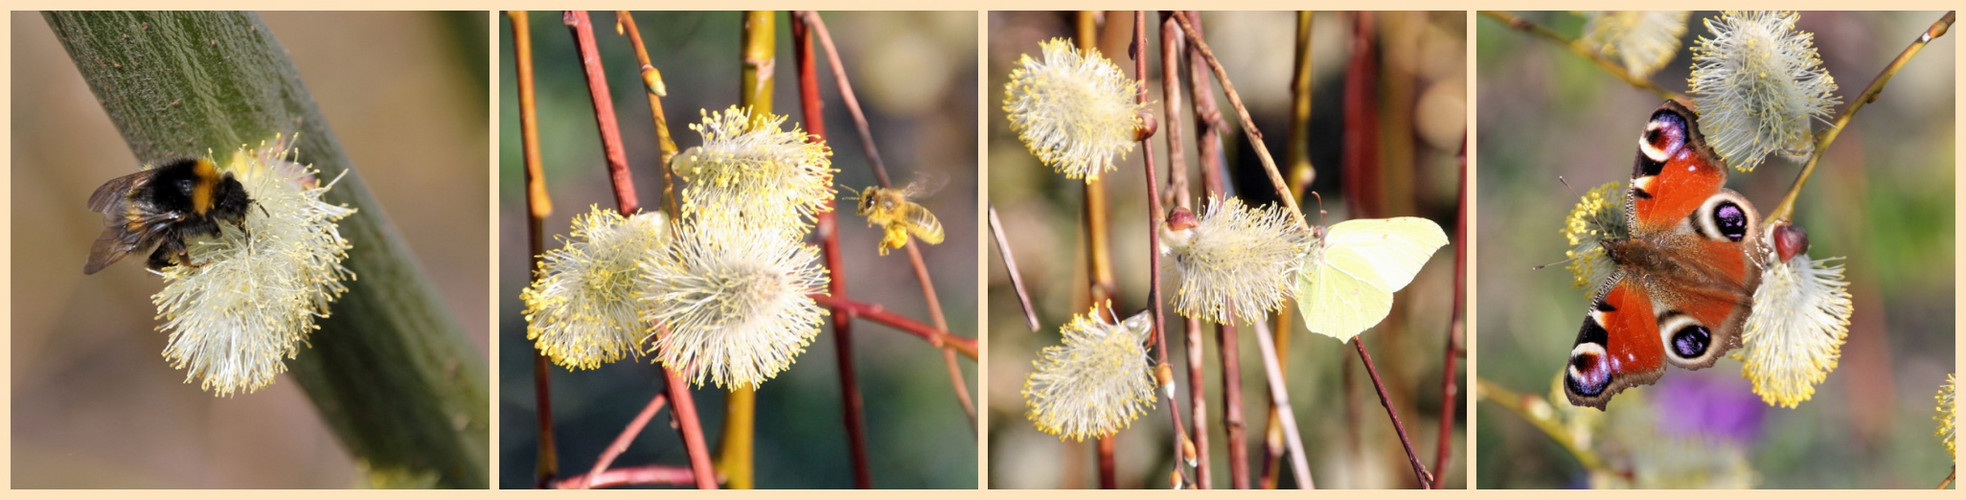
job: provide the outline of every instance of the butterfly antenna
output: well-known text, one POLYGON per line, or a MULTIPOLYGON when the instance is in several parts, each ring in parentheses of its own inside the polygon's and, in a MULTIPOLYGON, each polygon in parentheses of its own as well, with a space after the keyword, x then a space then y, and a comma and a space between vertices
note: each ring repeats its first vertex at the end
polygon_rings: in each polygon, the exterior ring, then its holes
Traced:
POLYGON ((1325 216, 1329 213, 1323 208, 1321 195, 1316 191, 1311 191, 1310 194, 1316 199, 1318 207, 1318 213, 1320 221, 1319 226, 1326 226, 1325 216))
POLYGON ((1533 266, 1531 271, 1538 271, 1556 265, 1569 263, 1577 259, 1577 257, 1570 257, 1559 261, 1533 266))

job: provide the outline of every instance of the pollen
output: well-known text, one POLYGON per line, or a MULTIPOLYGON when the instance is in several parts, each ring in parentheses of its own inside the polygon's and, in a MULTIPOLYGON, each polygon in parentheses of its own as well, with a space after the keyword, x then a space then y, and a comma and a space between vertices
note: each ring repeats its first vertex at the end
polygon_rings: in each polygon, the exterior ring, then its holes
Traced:
POLYGON ((1740 171, 1750 171, 1770 153, 1780 152, 1791 157, 1805 157, 1813 151, 1812 120, 1826 118, 1840 101, 1836 96, 1837 84, 1824 68, 1813 42, 1813 34, 1794 29, 1798 16, 1795 12, 1730 11, 1704 22, 1711 35, 1699 39, 1694 49, 1694 66, 1689 79, 1690 93, 1701 114, 1701 127, 1717 155, 1740 171))
POLYGON ((1312 234, 1298 227, 1283 208, 1273 205, 1257 208, 1248 207, 1236 198, 1223 199, 1210 197, 1195 226, 1180 230, 1163 227, 1164 254, 1170 256, 1167 266, 1178 270, 1174 305, 1180 314, 1226 324, 1246 324, 1261 320, 1269 313, 1282 307, 1295 290, 1295 275, 1312 243, 1312 234))
POLYGON ((802 241, 799 232, 758 220, 727 217, 686 219, 675 237, 656 258, 643 262, 642 300, 648 307, 645 318, 657 327, 652 348, 665 368, 683 375, 698 387, 708 382, 729 389, 754 388, 789 368, 817 335, 827 313, 810 296, 825 292, 828 280, 818 261, 818 249, 802 241))
POLYGON ((1151 319, 1144 312, 1119 323, 1108 322, 1097 307, 1075 318, 1061 329, 1062 345, 1045 347, 1033 363, 1035 369, 1026 379, 1022 390, 1027 406, 1026 416, 1041 432, 1078 441, 1111 435, 1126 427, 1145 410, 1155 404, 1154 379, 1144 345, 1152 331, 1151 319))
POLYGON ((166 285, 151 298, 164 322, 158 329, 170 336, 163 356, 177 369, 186 370, 186 383, 196 379, 203 389, 221 396, 249 393, 271 384, 322 319, 330 315, 329 305, 347 290, 342 281, 356 278, 342 263, 352 245, 339 234, 338 221, 356 210, 321 200, 334 183, 318 184, 313 168, 295 162, 286 137, 275 137, 274 144, 236 150, 220 169, 233 175, 251 195, 258 207, 246 211, 243 231, 227 225, 216 235, 186 239, 194 266, 176 265, 158 271, 166 285))
POLYGON ((1806 255, 1797 255, 1787 261, 1775 262, 1762 271, 1761 284, 1753 295, 1752 310, 1746 321, 1742 339, 1743 376, 1753 382, 1754 390, 1768 405, 1792 408, 1812 397, 1815 389, 1837 366, 1841 346, 1846 338, 1853 307, 1841 265, 1830 266, 1826 261, 1813 261, 1806 255))
POLYGON ((650 332, 649 324, 643 320, 637 298, 643 261, 652 258, 665 244, 669 235, 669 221, 663 212, 646 212, 624 217, 618 211, 593 206, 588 213, 574 217, 572 239, 563 239, 564 247, 545 253, 539 275, 520 295, 525 305, 528 337, 548 359, 569 369, 592 369, 639 353, 638 342, 650 332))
POLYGON ((789 130, 784 129, 785 116, 753 113, 750 109, 733 106, 721 112, 702 111, 702 122, 689 126, 703 136, 702 144, 679 153, 672 161, 672 170, 691 184, 682 194, 684 215, 766 218, 789 224, 805 224, 814 215, 831 209, 833 169, 830 162, 831 150, 825 143, 809 140, 811 136, 795 125, 789 130))
POLYGON ((1614 267, 1601 245, 1605 240, 1620 240, 1630 237, 1623 210, 1626 194, 1620 183, 1610 182, 1587 191, 1566 218, 1562 234, 1570 246, 1566 252, 1567 266, 1573 277, 1573 287, 1595 292, 1586 288, 1604 280, 1614 267))
POLYGON ((1128 77, 1111 61, 1094 49, 1082 53, 1065 40, 1056 38, 1040 43, 1040 58, 1023 55, 1009 77, 1003 105, 1013 132, 1042 163, 1073 179, 1097 180, 1102 173, 1116 169, 1115 160, 1123 158, 1135 148, 1145 106, 1137 101, 1138 81, 1128 77))

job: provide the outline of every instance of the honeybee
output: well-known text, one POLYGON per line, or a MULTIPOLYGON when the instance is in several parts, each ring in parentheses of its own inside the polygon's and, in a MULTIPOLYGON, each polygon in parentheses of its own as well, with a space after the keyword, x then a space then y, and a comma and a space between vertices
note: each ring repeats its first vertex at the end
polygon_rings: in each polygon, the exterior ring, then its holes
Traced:
POLYGON ((219 234, 222 222, 231 223, 244 232, 244 215, 253 203, 242 184, 229 173, 220 173, 210 158, 182 158, 169 161, 153 168, 113 179, 98 187, 88 199, 89 208, 106 216, 104 230, 94 244, 84 270, 85 274, 93 274, 131 253, 157 245, 146 264, 151 270, 159 270, 174 264, 192 265, 184 239, 191 236, 219 234))
POLYGON ((940 187, 942 182, 941 178, 923 177, 902 188, 889 188, 874 186, 865 188, 857 198, 857 214, 866 218, 870 227, 877 224, 883 227, 884 234, 878 249, 880 255, 887 255, 889 250, 905 246, 910 235, 927 244, 940 244, 944 239, 943 228, 937 219, 928 209, 910 200, 930 194, 940 187))

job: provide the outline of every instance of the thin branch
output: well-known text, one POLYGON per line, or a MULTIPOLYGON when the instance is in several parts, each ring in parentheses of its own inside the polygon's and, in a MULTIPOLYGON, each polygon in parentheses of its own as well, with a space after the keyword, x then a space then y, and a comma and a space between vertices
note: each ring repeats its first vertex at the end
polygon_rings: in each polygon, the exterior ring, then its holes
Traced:
POLYGON ((1444 347, 1443 375, 1441 403, 1442 409, 1435 461, 1433 467, 1434 475, 1432 487, 1437 490, 1442 487, 1446 474, 1445 468, 1450 455, 1456 406, 1461 400, 1458 394, 1456 364, 1461 355, 1461 348, 1465 325, 1465 290, 1467 246, 1467 187, 1468 171, 1466 159, 1466 136, 1459 155, 1460 167, 1457 200, 1457 218, 1454 245, 1456 251, 1452 310, 1444 347))
POLYGON ((1380 402, 1385 409, 1407 456, 1416 478, 1416 482, 1424 489, 1431 489, 1433 483, 1430 474, 1415 452, 1405 429, 1386 393, 1384 386, 1368 353, 1363 345, 1363 336, 1353 337, 1351 342, 1357 351, 1362 362, 1378 395, 1380 402))
MULTIPOLYGON (((640 210, 635 197, 632 175, 628 172, 617 123, 611 107, 612 103, 594 39, 591 22, 584 11, 567 11, 562 20, 573 32, 588 84, 603 147, 609 158, 610 179, 617 197, 618 210, 624 215, 632 215, 640 210)), ((703 489, 717 489, 715 476, 712 472, 706 444, 688 386, 677 372, 664 367, 667 394, 675 406, 674 412, 678 421, 697 487, 703 489)))
POLYGON ((952 334, 889 311, 879 304, 868 304, 832 297, 822 294, 810 295, 820 307, 843 309, 855 318, 873 321, 922 338, 938 349, 951 350, 973 360, 977 355, 977 343, 975 339, 952 334))
POLYGON ((1655 94, 1663 100, 1672 100, 1681 96, 1627 71, 1619 64, 1606 59, 1600 54, 1574 39, 1558 34, 1553 31, 1510 13, 1494 11, 1481 11, 1480 14, 1503 23, 1513 29, 1525 32, 1568 49, 1572 52, 1594 63, 1607 73, 1622 80, 1635 88, 1655 94))
MULTIPOLYGON (((1082 203, 1087 253, 1087 294, 1093 317, 1102 315, 1100 304, 1110 305, 1110 300, 1116 293, 1116 286, 1111 264, 1107 236, 1106 211, 1103 181, 1089 178, 1084 182, 1082 203)), ((1116 436, 1109 435, 1099 439, 1096 457, 1099 471, 1099 484, 1102 489, 1117 488, 1115 447, 1116 436)), ((1096 27, 1098 15, 1090 11, 1077 11, 1075 15, 1076 46, 1082 52, 1088 52, 1096 48, 1097 40, 1096 27)), ((1105 318, 1111 322, 1119 318, 1105 318)))
POLYGON ((633 182, 613 106, 613 102, 602 66, 588 14, 580 11, 567 11, 563 17, 563 22, 572 30, 576 40, 576 46, 584 72, 601 138, 602 147, 617 204, 622 214, 628 216, 639 212, 641 208, 633 187, 633 182))
POLYGON ((593 481, 606 471, 621 454, 625 452, 651 419, 668 402, 665 394, 657 393, 637 416, 632 420, 609 446, 605 449, 584 477, 584 482, 568 483, 574 487, 584 489, 594 487, 593 481))
POLYGON ((1595 472, 1613 473, 1600 458, 1583 444, 1576 441, 1566 429, 1565 424, 1555 419, 1550 403, 1538 396, 1513 392, 1482 378, 1477 377, 1475 383, 1476 397, 1493 402, 1525 419, 1563 447, 1586 469, 1595 472))
POLYGON ((1015 261, 1014 255, 1003 232, 1001 223, 992 204, 988 209, 988 222, 995 242, 1005 266, 1025 317, 1028 327, 1034 332, 1038 331, 1041 327, 1015 261))
MULTIPOLYGON (((535 88, 528 11, 508 11, 514 42, 514 55, 523 152, 525 166, 524 175, 528 213, 529 277, 538 278, 544 251, 544 219, 551 214, 552 209, 542 170, 539 146, 535 88)), ((544 354, 535 348, 532 352, 534 387, 538 425, 538 446, 536 468, 536 486, 545 487, 558 473, 557 449, 554 440, 549 377, 550 364, 544 354)))
POLYGON ((585 487, 590 488, 599 488, 617 486, 647 485, 686 486, 692 485, 696 477, 690 468, 662 465, 648 465, 644 466, 618 468, 591 475, 587 475, 570 478, 554 483, 553 488, 564 489, 585 487))
MULTIPOLYGON (((892 187, 892 183, 880 158, 869 124, 853 91, 837 49, 821 16, 816 11, 802 11, 797 14, 811 29, 825 51, 843 101, 855 123, 857 133, 868 158, 870 167, 883 187, 892 187)), ((917 282, 921 288, 930 316, 938 330, 948 331, 947 321, 918 245, 911 239, 904 246, 917 282)), ((968 384, 955 358, 955 353, 945 351, 942 356, 958 401, 973 428, 977 425, 976 410, 968 389, 968 384)))
POLYGON ((1948 475, 1935 489, 1945 489, 1952 485, 1956 478, 1956 464, 1951 470, 1948 475))
MULTIPOLYGON (((1182 35, 1170 12, 1163 11, 1160 20, 1160 47, 1164 116, 1162 132, 1169 150, 1168 176, 1168 194, 1156 197, 1162 206, 1170 205, 1190 210, 1190 195, 1187 179, 1180 120, 1182 87, 1179 75, 1182 35)), ((1196 489, 1212 489, 1213 485, 1205 389, 1205 348, 1201 322, 1197 317, 1184 320, 1184 342, 1187 364, 1191 424, 1190 433, 1195 449, 1196 489)))
POLYGON ((1877 99, 1887 83, 1906 63, 1932 40, 1944 35, 1954 22, 1956 12, 1949 11, 1922 33, 1878 74, 1858 97, 1851 102, 1817 141, 1813 151, 1782 200, 1766 218, 1771 221, 1788 219, 1804 186, 1827 150, 1858 111, 1867 104, 1877 99))
POLYGON ((1293 217, 1301 226, 1307 229, 1311 227, 1305 218, 1295 198, 1289 195, 1288 188, 1264 142, 1261 134, 1224 69, 1206 42, 1185 14, 1176 14, 1177 19, 1193 44, 1213 71, 1218 82, 1222 84, 1225 93, 1238 115, 1246 137, 1251 143, 1261 162, 1276 189, 1276 195, 1282 198, 1293 217))
POLYGON ((1313 31, 1313 13, 1309 11, 1298 12, 1291 93, 1292 105, 1288 131, 1289 140, 1286 144, 1286 155, 1289 171, 1288 179, 1293 198, 1301 198, 1316 176, 1316 170, 1311 161, 1309 144, 1311 140, 1310 127, 1312 112, 1312 97, 1313 83, 1311 42, 1313 31))
MULTIPOLYGON (((852 353, 852 313, 835 307, 831 314, 834 327, 835 350, 842 395, 843 421, 846 429, 855 488, 872 489, 871 472, 869 466, 863 397, 858 388, 852 353)), ((791 27, 803 119, 810 140, 824 144, 826 134, 821 98, 819 92, 809 23, 796 15, 791 27)), ((829 274, 829 296, 847 298, 846 279, 839 250, 836 211, 831 197, 826 200, 827 208, 818 214, 816 224, 829 274)))
POLYGON ((672 138, 660 97, 666 94, 665 85, 658 69, 653 66, 644 42, 630 12, 617 10, 617 31, 628 37, 640 64, 645 94, 648 100, 660 152, 658 168, 663 180, 663 204, 671 216, 681 214, 675 191, 676 181, 669 163, 679 151, 672 138))
MULTIPOLYGON (((1197 465, 1195 446, 1190 440, 1179 413, 1179 403, 1176 398, 1176 385, 1171 374, 1162 300, 1159 234, 1163 219, 1154 153, 1151 142, 1151 130, 1139 134, 1148 193, 1148 242, 1150 287, 1148 299, 1154 320, 1154 340, 1157 346, 1157 380, 1165 397, 1175 436, 1174 448, 1176 480, 1187 481, 1182 464, 1197 465)), ((1135 79, 1144 81, 1146 77, 1146 32, 1148 28, 1145 11, 1135 11, 1134 16, 1133 44, 1130 54, 1135 64, 1135 79)), ((1144 108, 1148 101, 1146 85, 1136 85, 1137 102, 1144 108)))
POLYGON ((1258 344, 1264 367, 1267 380, 1286 439, 1286 447, 1289 453, 1293 476, 1299 486, 1305 489, 1315 489, 1315 485, 1309 469, 1301 438, 1289 400, 1283 372, 1277 362, 1280 358, 1270 336, 1267 325, 1261 322, 1256 322, 1258 344))

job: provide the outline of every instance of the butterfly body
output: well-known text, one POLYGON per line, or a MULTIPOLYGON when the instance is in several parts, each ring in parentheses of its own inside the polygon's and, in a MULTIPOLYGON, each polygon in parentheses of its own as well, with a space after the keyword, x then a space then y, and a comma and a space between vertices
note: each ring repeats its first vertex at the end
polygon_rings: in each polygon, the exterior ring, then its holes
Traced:
POLYGON ((1616 270, 1600 285, 1575 341, 1564 375, 1564 391, 1573 404, 1604 409, 1613 395, 1627 388, 1654 382, 1662 375, 1667 364, 1691 370, 1711 366, 1719 357, 1740 346, 1740 334, 1759 280, 1758 252, 1759 216, 1743 195, 1724 188, 1727 167, 1706 144, 1697 127, 1695 115, 1679 102, 1669 101, 1654 112, 1640 140, 1624 214, 1630 235, 1605 239, 1600 245, 1616 270))

